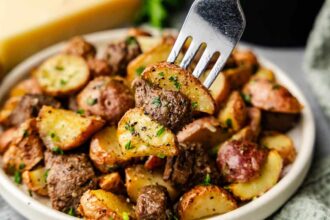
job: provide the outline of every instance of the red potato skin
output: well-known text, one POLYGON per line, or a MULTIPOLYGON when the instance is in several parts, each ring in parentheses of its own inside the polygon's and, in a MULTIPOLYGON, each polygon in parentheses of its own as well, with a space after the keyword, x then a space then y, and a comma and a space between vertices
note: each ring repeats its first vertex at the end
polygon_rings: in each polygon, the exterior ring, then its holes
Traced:
POLYGON ((218 153, 217 162, 218 167, 221 171, 224 177, 227 182, 247 182, 259 176, 262 166, 264 163, 267 155, 267 151, 258 147, 257 145, 249 141, 245 140, 233 140, 225 143, 221 146, 218 153))

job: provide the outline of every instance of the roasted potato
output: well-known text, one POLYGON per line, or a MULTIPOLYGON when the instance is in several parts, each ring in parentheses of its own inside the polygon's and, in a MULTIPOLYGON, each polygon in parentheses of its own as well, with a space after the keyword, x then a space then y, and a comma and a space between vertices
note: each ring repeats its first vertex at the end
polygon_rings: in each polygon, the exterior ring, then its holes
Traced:
POLYGON ((17 135, 17 128, 14 128, 14 127, 6 130, 0 134, 0 154, 3 154, 5 152, 16 137, 17 135))
POLYGON ((225 69, 222 73, 229 82, 231 90, 232 89, 236 89, 240 88, 249 81, 250 77, 251 77, 252 73, 250 66, 242 65, 239 66, 234 68, 230 68, 226 70, 225 69))
POLYGON ((184 194, 180 200, 178 206, 178 212, 180 220, 192 220, 204 218, 225 213, 233 210, 238 207, 236 202, 230 194, 225 190, 217 186, 213 185, 204 186, 200 185, 195 187, 189 191, 184 194))
POLYGON ((247 126, 243 128, 233 135, 230 139, 231 140, 244 140, 253 141, 255 140, 254 135, 254 133, 250 126, 247 126))
POLYGON ((56 96, 63 96, 72 94, 78 91, 84 87, 89 80, 90 74, 88 66, 85 60, 80 56, 60 54, 61 55, 56 55, 48 59, 35 71, 34 75, 39 85, 44 92, 49 95, 56 96))
POLYGON ((283 159, 284 165, 286 165, 292 163, 295 159, 297 154, 292 139, 288 136, 287 135, 276 132, 267 132, 261 137, 260 142, 261 145, 270 149, 275 150, 280 154, 283 159))
POLYGON ((242 201, 250 200, 263 194, 275 185, 278 181, 280 177, 282 171, 283 165, 283 160, 281 156, 275 150, 271 150, 268 155, 265 163, 262 169, 259 177, 249 182, 243 183, 234 183, 228 186, 230 190, 234 196, 238 197, 242 201))
POLYGON ((232 56, 236 63, 240 65, 251 66, 251 67, 256 66, 258 66, 258 60, 255 54, 250 50, 237 50, 235 49, 232 54, 232 56))
POLYGON ((89 155, 95 166, 97 168, 103 173, 107 173, 113 170, 119 166, 125 164, 126 160, 123 153, 121 146, 119 144, 117 137, 117 130, 115 126, 109 126, 96 133, 93 137, 90 144, 90 148, 89 155))
POLYGON ((22 174, 23 183, 26 185, 28 189, 37 194, 43 196, 48 196, 47 184, 47 180, 48 170, 47 171, 44 167, 40 167, 30 171, 24 171, 22 174))
POLYGON ((168 189, 167 190, 172 200, 176 199, 178 195, 178 191, 172 186, 171 182, 164 181, 162 173, 155 171, 151 172, 147 170, 142 166, 144 165, 135 165, 137 166, 130 167, 125 169, 126 179, 126 184, 127 192, 130 198, 135 203, 141 190, 144 186, 153 185, 159 185, 163 186, 168 189))
POLYGON ((243 91, 245 96, 249 96, 251 101, 252 105, 263 110, 273 112, 285 113, 289 113, 293 114, 301 112, 303 106, 299 102, 286 88, 279 84, 262 79, 256 79, 251 81, 245 86, 243 91))
POLYGON ((52 107, 47 106, 43 106, 39 113, 37 124, 38 130, 41 138, 48 149, 53 150, 57 148, 64 150, 70 150, 74 148, 78 147, 82 144, 87 140, 104 125, 104 121, 100 117, 92 116, 87 117, 71 111, 62 109, 56 109, 52 107))
POLYGON ((238 131, 243 127, 247 117, 247 110, 244 102, 242 98, 239 93, 239 92, 235 91, 231 93, 231 94, 227 100, 221 108, 218 114, 218 120, 219 120, 222 127, 226 128, 231 129, 234 131, 238 131))
POLYGON ((109 191, 115 193, 121 193, 125 192, 125 187, 120 175, 118 172, 114 172, 114 173, 107 174, 100 177, 98 183, 100 188, 106 191, 109 191))
POLYGON ((215 102, 211 95, 206 88, 202 85, 200 81, 193 76, 187 71, 174 64, 164 62, 149 66, 148 66, 143 73, 142 78, 150 83, 165 89, 173 91, 178 91, 185 95, 191 102, 194 110, 207 113, 211 115, 215 112, 215 102))
POLYGON ((229 138, 232 134, 227 130, 229 129, 224 129, 220 126, 220 122, 215 118, 212 116, 208 117, 204 117, 196 120, 189 124, 184 127, 182 131, 178 132, 177 136, 178 140, 180 143, 187 142, 193 142, 202 143, 204 147, 205 146, 213 147, 213 146, 222 142, 229 138))
POLYGON ((299 113, 292 114, 290 113, 280 113, 276 112, 262 111, 262 122, 261 122, 263 130, 273 131, 286 132, 293 128, 299 121, 300 117, 301 119, 301 114, 299 113))
POLYGON ((171 51, 174 44, 174 40, 162 39, 162 41, 157 45, 151 49, 144 53, 140 55, 132 61, 129 64, 127 68, 127 80, 131 83, 133 82, 135 78, 140 77, 143 71, 148 65, 160 62, 167 60, 167 58, 171 51))
POLYGON ((35 78, 29 78, 25 80, 24 80, 19 83, 14 87, 11 89, 9 95, 10 97, 21 96, 28 94, 41 94, 42 92, 42 91, 37 82, 35 78))
POLYGON ((254 75, 252 76, 251 80, 260 79, 262 79, 267 80, 271 82, 275 82, 276 80, 275 76, 272 70, 268 69, 264 67, 260 67, 254 75))
POLYGON ((118 78, 104 77, 98 77, 93 80, 89 82, 87 86, 79 93, 77 97, 77 101, 79 108, 84 110, 86 114, 98 115, 107 121, 113 124, 117 124, 118 122, 125 113, 125 112, 134 107, 134 97, 129 88, 125 83, 124 79, 117 77, 118 78))
POLYGON ((178 153, 176 136, 168 129, 154 121, 147 115, 145 115, 142 108, 135 108, 128 111, 119 122, 117 131, 118 141, 122 148, 123 153, 126 158, 146 156, 155 155, 172 156, 178 153))
POLYGON ((12 142, 10 146, 3 156, 3 167, 5 171, 9 174, 13 174, 16 172, 20 172, 30 170, 34 167, 41 161, 43 160, 43 151, 44 149, 43 144, 38 134, 36 126, 36 119, 31 119, 21 124, 17 132, 17 135, 12 142))
MULTIPOLYGON (((163 42, 163 38, 162 37, 158 37, 142 36, 137 36, 136 38, 140 45, 141 49, 144 55, 145 54, 149 52, 149 51, 153 50, 157 47, 163 42)), ((162 59, 161 61, 163 61, 162 59)))
POLYGON ((12 97, 7 100, 6 101, 3 106, 0 112, 0 124, 5 125, 5 126, 10 125, 10 118, 11 114, 16 107, 20 101, 22 97, 18 96, 14 96, 16 97, 12 97))
POLYGON ((103 190, 99 189, 100 190, 89 190, 85 192, 81 198, 80 203, 78 210, 81 215, 86 219, 106 219, 121 220, 125 219, 135 218, 133 208, 131 204, 127 202, 125 198, 103 190))

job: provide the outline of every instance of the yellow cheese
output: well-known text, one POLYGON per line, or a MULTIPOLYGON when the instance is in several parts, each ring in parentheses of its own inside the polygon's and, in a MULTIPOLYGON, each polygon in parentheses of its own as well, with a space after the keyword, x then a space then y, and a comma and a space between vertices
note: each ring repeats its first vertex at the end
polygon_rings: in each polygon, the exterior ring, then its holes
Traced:
POLYGON ((34 53, 47 46, 75 35, 88 33, 106 29, 130 21, 135 15, 140 5, 141 0, 0 0, 0 79, 4 73, 24 59, 34 53))

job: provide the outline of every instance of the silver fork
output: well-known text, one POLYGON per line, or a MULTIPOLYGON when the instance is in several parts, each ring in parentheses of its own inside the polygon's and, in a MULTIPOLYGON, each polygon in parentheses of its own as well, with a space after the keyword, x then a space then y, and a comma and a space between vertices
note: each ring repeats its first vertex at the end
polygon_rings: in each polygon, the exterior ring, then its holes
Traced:
POLYGON ((221 53, 209 74, 203 83, 206 88, 210 87, 220 72, 232 51, 240 39, 245 28, 246 21, 240 5, 239 0, 195 0, 191 7, 188 15, 183 25, 176 41, 167 61, 171 63, 174 63, 180 52, 187 38, 191 37, 192 39, 191 43, 180 65, 181 67, 185 69, 189 66, 202 44, 205 43, 206 47, 198 63, 193 72, 193 74, 197 79, 201 76, 208 64, 214 54, 218 52, 221 53))

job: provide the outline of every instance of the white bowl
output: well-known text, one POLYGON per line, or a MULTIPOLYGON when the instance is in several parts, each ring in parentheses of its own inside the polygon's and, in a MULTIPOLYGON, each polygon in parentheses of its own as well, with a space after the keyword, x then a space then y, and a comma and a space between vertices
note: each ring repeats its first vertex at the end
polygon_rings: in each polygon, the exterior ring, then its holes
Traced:
MULTIPOLYGON (((289 77, 279 68, 266 59, 259 57, 260 63, 274 71, 279 82, 286 86, 299 100, 304 106, 301 119, 299 123, 289 134, 293 139, 298 152, 297 158, 283 178, 271 189, 260 197, 235 210, 228 213, 210 218, 214 220, 254 220, 263 219, 269 216, 288 200, 293 193, 298 189, 306 175, 311 163, 315 136, 315 128, 314 119, 310 107, 301 91, 289 77)), ((40 220, 45 220, 74 219, 74 218, 53 209, 49 205, 49 201, 41 198, 31 198, 25 190, 17 186, 4 172, 0 168, 0 193, 5 200, 16 210, 29 219, 40 220)), ((58 52, 63 47, 63 43, 60 43, 36 54, 25 61, 12 70, 3 81, 0 87, 0 100, 4 99, 9 90, 27 75, 31 69, 37 66, 48 57, 58 52)), ((96 33, 86 36, 87 40, 93 43, 102 50, 109 41, 125 36, 127 29, 114 30, 96 33)))

